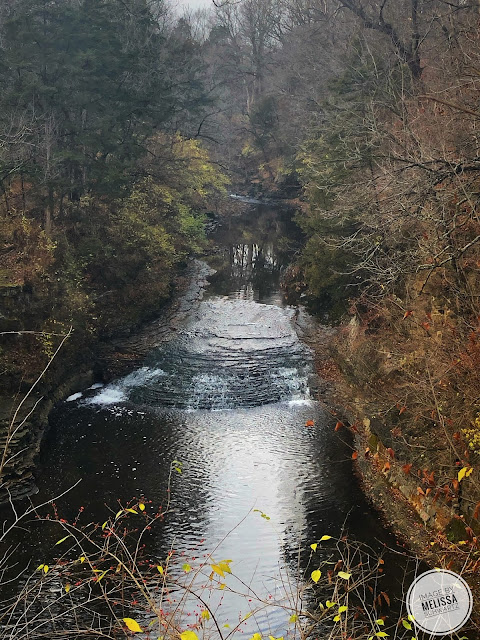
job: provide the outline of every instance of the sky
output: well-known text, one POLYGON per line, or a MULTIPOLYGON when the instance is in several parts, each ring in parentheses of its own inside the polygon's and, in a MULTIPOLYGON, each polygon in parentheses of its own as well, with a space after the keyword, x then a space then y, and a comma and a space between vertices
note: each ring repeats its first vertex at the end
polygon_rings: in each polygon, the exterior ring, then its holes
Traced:
POLYGON ((213 3, 212 0, 172 0, 172 4, 177 5, 180 10, 184 8, 190 8, 194 10, 201 8, 206 8, 213 7, 213 3))

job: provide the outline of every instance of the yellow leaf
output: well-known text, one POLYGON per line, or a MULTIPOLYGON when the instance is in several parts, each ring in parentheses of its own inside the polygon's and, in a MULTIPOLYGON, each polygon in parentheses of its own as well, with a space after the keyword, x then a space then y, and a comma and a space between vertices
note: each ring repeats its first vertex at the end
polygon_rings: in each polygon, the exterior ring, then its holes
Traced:
POLYGON ((344 579, 347 580, 351 577, 351 574, 346 572, 340 571, 339 570, 338 575, 339 577, 344 579))
POLYGON ((145 509, 145 504, 141 503, 139 503, 139 508, 141 512, 142 510, 142 513, 145 509))
POLYGON ((131 508, 127 508, 125 511, 135 514, 137 514, 139 513, 135 510, 131 508))
POLYGON ((108 521, 105 521, 102 525, 101 530, 102 528, 102 532, 104 530, 108 523, 108 521))
POLYGON ((250 640, 262 640, 262 637, 260 633, 254 633, 250 640))
POLYGON ((402 624, 404 628, 408 630, 412 630, 412 627, 410 623, 405 620, 402 620, 402 624))
POLYGON ((232 561, 222 561, 218 563, 218 567, 223 571, 230 574, 232 573, 228 563, 232 561))
POLYGON ((211 565, 212 570, 216 573, 222 577, 225 577, 225 574, 221 567, 218 565, 211 565))
POLYGON ((202 610, 201 615, 202 619, 209 620, 211 616, 208 610, 202 610))
POLYGON ((135 620, 131 618, 123 618, 123 620, 129 630, 133 632, 142 632, 143 630, 135 620))
POLYGON ((333 619, 334 622, 337 622, 341 620, 341 616, 340 615, 336 615, 333 619))
POLYGON ((221 583, 219 586, 220 591, 221 590, 225 590, 224 589, 226 585, 225 583, 221 583))
POLYGON ((44 573, 47 574, 49 570, 49 566, 48 565, 44 565, 43 568, 44 573))
POLYGON ((472 467, 467 470, 465 475, 467 476, 465 477, 469 477, 473 472, 473 467, 472 467))
POLYGON ((115 517, 115 519, 119 519, 117 518, 123 513, 123 509, 122 509, 118 511, 115 517))
POLYGON ((66 540, 66 539, 70 537, 70 535, 68 535, 59 540, 55 543, 55 546, 60 544, 66 540))
POLYGON ((311 576, 312 580, 317 584, 321 576, 321 572, 319 569, 312 571, 311 576))
POLYGON ((100 582, 107 572, 109 570, 105 570, 105 572, 104 570, 98 578, 97 577, 97 582, 100 582))
POLYGON ((316 543, 314 543, 310 545, 311 549, 315 552, 317 548, 318 544, 316 543))
POLYGON ((377 625, 381 626, 385 626, 383 625, 385 624, 383 619, 378 619, 375 621, 377 625))
POLYGON ((86 558, 85 556, 81 556, 79 559, 82 564, 85 562, 86 558))
POLYGON ((68 593, 69 593, 69 592, 71 588, 71 584, 69 583, 68 582, 65 586, 65 592, 68 593))
POLYGON ((324 541, 329 540, 333 537, 329 535, 325 535, 321 537, 320 541, 324 541))
POLYGON ((379 638, 388 637, 388 634, 386 632, 380 631, 376 633, 375 636, 379 638))
POLYGON ((157 568, 157 569, 162 576, 164 574, 164 570, 162 566, 158 565, 157 568))
POLYGON ((343 605, 338 608, 338 613, 340 614, 347 611, 348 609, 348 607, 344 605, 343 605))
POLYGON ((180 636, 181 640, 198 640, 198 638, 197 634, 193 631, 187 630, 180 634, 180 636))
POLYGON ((226 628, 230 628, 230 626, 228 623, 223 625, 225 629, 226 628))
POLYGON ((290 623, 294 623, 294 622, 298 621, 298 615, 296 614, 294 614, 290 616, 289 621, 290 623))
POLYGON ((326 602, 326 606, 327 608, 331 608, 335 606, 336 604, 337 603, 327 600, 326 602))
POLYGON ((42 564, 38 566, 37 569, 38 570, 43 570, 43 569, 45 565, 43 564, 42 564))
POLYGON ((189 573, 192 569, 192 568, 188 563, 184 563, 186 564, 183 564, 182 569, 186 572, 184 573, 189 573))
POLYGON ((468 472, 468 467, 463 467, 458 473, 458 479, 459 483, 465 477, 467 470, 468 472))

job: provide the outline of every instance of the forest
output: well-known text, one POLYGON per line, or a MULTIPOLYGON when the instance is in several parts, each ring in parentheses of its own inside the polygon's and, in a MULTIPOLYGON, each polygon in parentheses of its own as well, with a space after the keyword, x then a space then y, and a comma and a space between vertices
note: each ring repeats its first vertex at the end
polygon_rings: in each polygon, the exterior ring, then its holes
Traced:
MULTIPOLYGON (((349 430, 354 440, 352 457, 369 484, 386 483, 413 509, 429 532, 411 543, 419 557, 465 573, 478 583, 480 516, 480 216, 480 3, 476 0, 214 0, 205 9, 177 8, 165 0, 3 0, 0 9, 0 415, 2 422, 2 496, 25 472, 15 452, 31 445, 33 437, 24 431, 20 440, 11 419, 16 404, 48 367, 38 387, 48 396, 70 368, 92 362, 101 345, 135 331, 169 301, 188 262, 206 251, 206 224, 230 215, 229 192, 292 206, 304 241, 282 276, 282 292, 289 305, 303 304, 320 322, 336 328, 322 354, 337 395, 338 430, 349 430)), ((408 522, 396 526, 408 538, 408 522)))

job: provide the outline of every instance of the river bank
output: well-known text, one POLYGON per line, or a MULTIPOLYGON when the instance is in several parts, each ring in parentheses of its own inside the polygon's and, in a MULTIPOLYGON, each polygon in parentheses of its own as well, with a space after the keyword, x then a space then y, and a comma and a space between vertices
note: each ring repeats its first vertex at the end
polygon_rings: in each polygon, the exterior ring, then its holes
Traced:
MULTIPOLYGON (((55 404, 71 395, 78 394, 93 385, 105 384, 115 377, 133 370, 139 361, 152 346, 154 333, 156 343, 170 339, 186 319, 202 296, 206 277, 211 271, 207 265, 199 260, 192 259, 177 275, 172 283, 170 299, 162 303, 153 322, 150 316, 145 319, 143 327, 136 322, 133 326, 124 321, 122 328, 111 337, 72 334, 64 346, 41 377, 24 381, 18 393, 3 393, 0 397, 0 446, 2 451, 8 450, 1 477, 0 502, 21 499, 36 492, 34 473, 37 459, 43 439, 48 429, 48 418, 55 404)), ((19 332, 16 340, 21 340, 23 335, 19 332)))
MULTIPOLYGON (((478 527, 462 510, 461 500, 448 504, 432 491, 433 480, 439 469, 434 467, 434 475, 413 468, 407 454, 403 449, 400 460, 388 441, 383 443, 384 434, 396 428, 381 415, 383 407, 377 403, 355 382, 356 367, 344 360, 350 355, 355 363, 350 333, 355 331, 356 323, 352 320, 349 326, 332 328, 327 331, 320 325, 310 334, 308 340, 315 352, 317 373, 326 381, 327 393, 323 392, 322 397, 331 413, 338 418, 336 429, 338 433, 347 432, 351 438, 355 473, 366 497, 383 519, 385 523, 416 557, 430 567, 442 567, 458 572, 466 579, 474 593, 480 592, 480 581, 478 573, 479 559, 477 540, 478 527)), ((477 629, 480 622, 480 604, 475 597, 472 618, 473 628, 477 629)), ((365 371, 358 371, 359 377, 364 377, 365 371)))

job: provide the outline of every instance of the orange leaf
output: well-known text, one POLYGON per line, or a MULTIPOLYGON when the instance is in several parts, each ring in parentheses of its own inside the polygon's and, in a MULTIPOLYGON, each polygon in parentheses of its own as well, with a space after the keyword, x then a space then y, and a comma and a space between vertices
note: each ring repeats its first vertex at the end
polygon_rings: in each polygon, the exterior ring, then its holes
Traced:
POLYGON ((305 426, 307 427, 311 427, 315 425, 313 424, 315 424, 313 420, 309 420, 307 422, 306 420, 305 426))
POLYGON ((428 332, 428 331, 430 328, 430 324, 427 322, 423 322, 422 325, 423 328, 428 332))
POLYGON ((387 448, 387 451, 392 459, 395 457, 395 454, 393 449, 391 448, 387 448))
POLYGON ((356 451, 355 450, 352 454, 352 459, 355 460, 358 458, 358 452, 356 451))
POLYGON ((384 464, 383 471, 387 471, 390 470, 390 461, 389 463, 388 461, 384 464))
POLYGON ((406 406, 402 406, 399 411, 399 415, 402 415, 406 410, 406 406))
POLYGON ((344 428, 344 424, 342 422, 338 421, 335 426, 335 431, 339 431, 343 426, 344 428))
POLYGON ((387 605, 390 606, 390 599, 387 594, 383 591, 382 590, 381 594, 383 597, 387 605))
POLYGON ((425 496, 425 492, 424 491, 421 487, 417 487, 417 493, 420 495, 425 496))
POLYGON ((455 432, 453 435, 453 438, 458 442, 459 442, 461 438, 461 434, 459 432, 455 432))
POLYGON ((408 318, 409 316, 413 315, 413 311, 411 310, 407 310, 404 315, 403 318, 404 319, 408 318))
POLYGON ((412 467, 412 463, 408 463, 404 465, 403 464, 402 468, 405 474, 408 475, 410 474, 410 471, 412 467))

